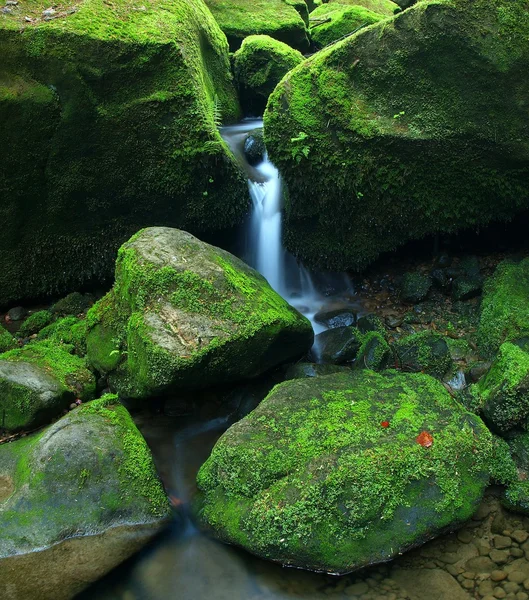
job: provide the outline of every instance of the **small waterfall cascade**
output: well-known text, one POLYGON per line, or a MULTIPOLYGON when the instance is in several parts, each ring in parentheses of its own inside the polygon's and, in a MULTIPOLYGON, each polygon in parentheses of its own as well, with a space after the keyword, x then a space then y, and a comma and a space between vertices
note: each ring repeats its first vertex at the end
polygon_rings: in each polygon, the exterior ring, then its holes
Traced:
POLYGON ((353 293, 350 281, 346 274, 311 273, 284 248, 282 241, 282 185, 279 172, 266 155, 261 163, 254 166, 249 165, 244 154, 244 142, 249 133, 262 127, 262 119, 247 119, 236 125, 221 128, 221 135, 247 173, 249 190, 253 206, 251 215, 242 232, 241 254, 243 259, 262 274, 268 281, 272 288, 309 319, 316 334, 322 331, 326 328, 313 319, 321 309, 345 306, 350 306, 353 293))

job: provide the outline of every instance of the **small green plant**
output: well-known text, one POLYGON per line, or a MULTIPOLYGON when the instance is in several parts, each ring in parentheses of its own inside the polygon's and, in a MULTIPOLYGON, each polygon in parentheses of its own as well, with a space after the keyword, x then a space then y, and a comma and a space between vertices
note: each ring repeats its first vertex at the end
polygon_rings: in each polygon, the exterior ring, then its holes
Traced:
POLYGON ((80 484, 79 482, 79 487, 82 488, 90 475, 90 471, 87 469, 82 469, 79 476, 80 484))
POLYGON ((213 119, 214 123, 217 128, 221 127, 222 123, 222 115, 221 104, 219 100, 217 95, 216 94, 214 99, 213 106, 213 119))
POLYGON ((303 157, 308 158, 310 151, 310 146, 307 144, 308 134, 303 131, 299 132, 297 137, 291 138, 292 147, 291 152, 292 157, 298 164, 303 157))
POLYGON ((401 111, 398 113, 393 115, 393 119, 395 119, 397 120, 401 118, 406 114, 405 111, 401 111))

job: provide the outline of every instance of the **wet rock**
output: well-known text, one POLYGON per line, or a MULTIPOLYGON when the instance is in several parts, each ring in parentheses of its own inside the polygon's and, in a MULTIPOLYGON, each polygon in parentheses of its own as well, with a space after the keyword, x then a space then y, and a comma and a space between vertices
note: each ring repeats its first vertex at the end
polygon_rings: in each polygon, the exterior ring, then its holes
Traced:
POLYGON ((451 288, 453 278, 448 274, 447 270, 443 269, 436 269, 431 272, 431 276, 433 284, 436 288, 446 293, 450 292, 450 286, 451 288))
POLYGON ((529 537, 529 533, 525 530, 516 530, 512 532, 511 537, 514 541, 520 544, 524 543, 529 537))
POLYGON ((507 578, 507 573, 503 571, 499 570, 493 570, 491 574, 491 580, 495 582, 499 582, 502 581, 507 578))
POLYGON ((448 345, 443 337, 435 332, 425 331, 401 339, 392 346, 394 350, 400 367, 406 371, 417 372, 424 372, 433 376, 441 378, 449 371, 453 364, 448 345))
POLYGON ((244 154, 247 161, 250 165, 254 166, 264 161, 266 150, 262 129, 258 129, 250 133, 246 138, 244 144, 244 154))
POLYGON ((377 371, 388 367, 392 361, 392 353, 389 345, 381 334, 377 332, 370 332, 365 334, 362 340, 362 344, 358 352, 355 363, 355 368, 364 368, 377 371))
MULTIPOLYGON (((455 527, 470 518, 482 497, 475 483, 481 480, 484 487, 488 479, 488 454, 492 436, 476 416, 463 410, 438 381, 426 375, 352 370, 350 374, 339 374, 308 380, 292 380, 276 386, 264 401, 249 415, 231 427, 219 440, 197 477, 200 494, 195 505, 201 524, 222 540, 239 545, 258 555, 287 565, 342 574, 378 561, 384 561, 435 536, 437 531, 455 527), (458 491, 444 509, 438 509, 445 493, 435 482, 445 467, 449 485, 457 485, 458 491), (416 440, 426 429, 431 433, 436 454, 416 440), (307 451, 296 451, 302 440, 312 440, 307 451), (225 513, 225 494, 229 494, 232 511, 225 513), (314 504, 310 498, 321 498, 323 493, 331 500, 314 504), (400 483, 388 478, 388 473, 394 473, 400 483), (475 467, 482 464, 484 471, 476 472, 475 467), (404 409, 407 419, 399 418, 404 409)), ((464 546, 465 552, 476 550, 469 544, 464 546)))
POLYGON ((27 316, 28 312, 24 307, 19 306, 17 307, 11 308, 7 313, 7 315, 11 321, 18 321, 23 319, 27 316))
POLYGON ((392 316, 388 316, 386 319, 386 323, 390 328, 394 329, 402 325, 403 321, 402 317, 392 316))
POLYGON ((89 310, 88 318, 90 325, 87 337, 87 354, 89 362, 101 373, 109 373, 109 384, 125 398, 144 398, 170 394, 178 388, 196 389, 254 377, 279 364, 291 361, 302 355, 311 347, 314 337, 310 322, 278 295, 260 274, 235 257, 180 230, 160 227, 143 229, 120 248, 116 268, 116 278, 113 289, 89 310))
POLYGON ((315 338, 312 354, 317 353, 317 357, 324 363, 330 363, 339 365, 353 362, 356 358, 362 344, 363 338, 356 327, 337 327, 318 334, 315 338))
POLYGON ((359 318, 356 325, 359 331, 364 334, 370 332, 377 332, 383 335, 385 335, 386 330, 383 322, 378 316, 371 314, 365 315, 359 318))
POLYGON ((303 378, 307 378, 323 376, 344 371, 348 371, 350 367, 342 367, 337 365, 300 362, 290 366, 285 373, 285 380, 303 378))
POLYGON ((504 550, 492 549, 489 554, 490 558, 498 565, 505 564, 509 559, 510 553, 508 550, 504 550))
POLYGON ((474 536, 472 532, 466 529, 463 529, 458 531, 457 537, 460 542, 467 544, 471 542, 474 538, 474 536))
POLYGON ((469 559, 465 565, 467 570, 476 572, 477 573, 491 573, 495 568, 495 563, 487 556, 480 556, 469 559))
POLYGON ((478 275, 460 276, 453 280, 451 293, 453 301, 464 301, 476 297, 481 293, 483 286, 483 278, 478 275))
POLYGON ((485 361, 481 361, 474 364, 470 369, 467 374, 468 378, 467 379, 469 383, 477 383, 489 370, 492 364, 491 362, 485 361))
POLYGON ((322 310, 315 314, 314 319, 316 322, 328 328, 345 327, 355 325, 357 318, 357 314, 349 309, 345 308, 338 309, 322 310))
POLYGON ((93 298, 88 295, 84 295, 78 292, 73 292, 60 300, 53 305, 50 310, 53 313, 65 316, 72 315, 74 316, 84 312, 93 304, 93 298))
POLYGON ((9 590, 13 598, 34 598, 68 600, 138 550, 169 522, 170 511, 166 496, 157 476, 148 447, 126 411, 114 396, 108 396, 75 410, 39 433, 0 446, 0 476, 13 478, 14 491, 0 500, 0 579, 3 590, 9 590))
POLYGON ((493 539, 493 543, 495 547, 495 548, 500 549, 508 548, 512 545, 512 541, 509 536, 500 535, 496 535, 493 539))
POLYGON ((454 578, 444 571, 440 569, 431 569, 427 570, 419 569, 399 569, 394 569, 393 576, 401 588, 405 590, 410 600, 425 600, 425 590, 427 590, 428 598, 448 599, 453 600, 470 600, 471 597, 468 592, 462 589, 454 578))
POLYGON ((415 304, 425 299, 432 285, 432 281, 430 277, 422 273, 416 272, 411 272, 405 274, 401 283, 400 290, 400 296, 402 301, 411 304, 415 304))

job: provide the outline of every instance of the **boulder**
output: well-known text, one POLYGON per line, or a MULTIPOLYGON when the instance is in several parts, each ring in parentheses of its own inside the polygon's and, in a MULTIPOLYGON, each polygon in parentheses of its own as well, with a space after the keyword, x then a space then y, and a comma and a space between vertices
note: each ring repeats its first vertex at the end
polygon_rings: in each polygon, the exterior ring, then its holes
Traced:
POLYGON ((281 0, 231 0, 227 2, 223 0, 206 0, 206 3, 218 24, 226 36, 229 44, 230 49, 233 53, 240 48, 244 38, 253 35, 260 34, 269 36, 303 52, 309 50, 309 44, 305 21, 292 4, 281 0))
POLYGON ((50 309, 51 312, 62 316, 72 315, 75 316, 85 312, 93 303, 93 298, 89 295, 84 295, 78 292, 73 292, 56 302, 50 309))
POLYGON ((18 331, 18 335, 22 337, 27 337, 37 333, 52 322, 54 317, 50 311, 46 310, 41 310, 34 313, 30 314, 22 324, 18 331))
POLYGON ((68 600, 137 551, 168 522, 170 512, 166 496, 156 473, 149 449, 123 406, 119 405, 116 397, 108 395, 72 411, 52 425, 36 434, 0 446, 0 579, 3 598, 37 598, 41 600, 68 600))
POLYGON ((110 3, 79 0, 72 9, 59 10, 47 17, 41 14, 50 5, 37 0, 0 19, 0 54, 3 58, 0 85, 0 172, 0 196, 2 200, 0 250, 5 264, 0 274, 0 306, 17 299, 56 295, 110 278, 116 251, 135 231, 154 222, 204 231, 235 225, 243 218, 249 203, 246 182, 218 131, 219 123, 236 120, 240 113, 232 79, 226 39, 202 0, 168 0, 163 6, 153 2, 136 6, 123 0, 110 3))
POLYGON ((352 33, 365 26, 375 23, 384 18, 385 16, 367 9, 362 6, 331 3, 320 5, 310 14, 310 32, 314 45, 320 49, 352 33))
POLYGON ((58 320, 42 329, 37 336, 37 340, 49 340, 58 344, 65 344, 70 346, 75 354, 82 357, 86 355, 86 347, 87 321, 73 316, 69 316, 58 320))
POLYGON ((372 25, 310 57, 283 79, 270 97, 264 117, 265 139, 270 158, 280 171, 288 188, 284 237, 287 248, 308 265, 333 270, 362 269, 380 255, 411 240, 437 233, 477 227, 493 220, 506 220, 529 205, 529 120, 521 99, 529 95, 529 79, 526 67, 529 61, 529 1, 438 0, 421 2, 395 16, 372 25))
POLYGON ((247 161, 251 166, 255 166, 264 161, 266 154, 266 149, 263 136, 262 129, 257 129, 249 133, 244 142, 244 155, 247 161))
POLYGON ((480 320, 478 330, 478 346, 483 353, 489 356, 493 355, 504 341, 511 341, 529 333, 529 257, 518 263, 506 261, 499 264, 493 276, 486 280, 483 292, 480 320))
POLYGON ((375 563, 386 561, 462 523, 472 516, 478 505, 488 481, 492 450, 492 436, 478 416, 464 410, 437 381, 426 375, 359 370, 346 374, 293 380, 277 385, 255 410, 228 430, 219 440, 196 478, 200 492, 195 507, 200 524, 223 541, 241 546, 253 553, 285 565, 337 574, 342 574, 375 563))
POLYGON ((338 327, 342 327, 354 325, 357 320, 357 313, 348 308, 330 309, 323 308, 314 315, 314 321, 330 329, 338 327))
POLYGON ((355 360, 363 340, 363 334, 359 332, 357 328, 352 326, 343 326, 334 328, 324 331, 316 336, 314 342, 314 346, 311 353, 315 358, 324 363, 329 363, 339 365, 351 363, 355 360))
POLYGON ((386 368, 391 365, 392 357, 391 349, 381 332, 372 331, 365 334, 362 340, 362 343, 358 352, 355 363, 355 368, 365 368, 377 371, 386 368))
POLYGON ((10 332, 0 325, 0 354, 8 350, 15 348, 17 345, 17 341, 10 332))
POLYGON ((400 11, 399 4, 390 0, 329 0, 330 3, 345 5, 359 6, 379 14, 386 16, 391 16, 400 11))
POLYGON ((400 368, 406 371, 417 372, 423 372, 441 379, 452 367, 453 363, 449 346, 444 338, 439 334, 426 330, 425 331, 407 336, 396 342, 393 346, 396 356, 397 362, 400 368))
POLYGON ((488 372, 471 390, 472 394, 478 401, 486 421, 497 431, 501 434, 505 434, 511 430, 526 423, 529 412, 529 354, 514 344, 507 342, 501 346, 496 359, 488 372))
POLYGON ((171 228, 148 228, 137 233, 119 249, 114 288, 89 310, 87 345, 89 362, 100 372, 108 373, 111 385, 122 397, 143 398, 171 393, 177 388, 196 389, 256 376, 276 365, 295 359, 309 349, 313 340, 313 332, 309 321, 288 304, 272 289, 261 275, 227 252, 204 243, 188 233, 171 228))
POLYGON ((286 74, 304 60, 303 55, 283 42, 278 41, 267 35, 251 35, 243 40, 241 47, 233 56, 233 64, 235 79, 238 87, 241 104, 245 114, 256 116, 263 114, 268 98, 279 82, 286 74))
POLYGON ((69 354, 69 347, 50 341, 37 342, 0 354, 0 429, 11 431, 34 428, 52 420, 77 399, 84 401, 91 400, 95 393, 95 378, 87 368, 85 361, 79 357, 69 354))
POLYGON ((429 276, 419 272, 408 272, 403 276, 400 288, 400 297, 403 302, 413 304, 417 304, 426 298, 432 286, 432 280, 429 276))
MULTIPOLYGON (((529 516, 529 433, 521 433, 508 440, 511 459, 514 463, 511 469, 505 469, 510 476, 506 480, 507 485, 503 492, 502 499, 502 503, 509 509, 529 516)), ((505 461, 506 467, 510 465, 505 461)))

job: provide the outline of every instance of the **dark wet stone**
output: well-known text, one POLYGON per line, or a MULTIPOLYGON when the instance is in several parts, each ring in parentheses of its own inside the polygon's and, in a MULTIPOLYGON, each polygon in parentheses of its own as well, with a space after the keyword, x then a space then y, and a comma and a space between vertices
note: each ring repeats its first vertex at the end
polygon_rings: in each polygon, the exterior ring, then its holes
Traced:
POLYGON ((23 307, 19 306, 11 309, 7 312, 7 315, 11 321, 18 321, 23 319, 28 315, 28 311, 23 307))
POLYGON ((321 310, 314 316, 314 320, 318 323, 327 327, 328 328, 332 328, 350 326, 355 324, 357 318, 357 314, 351 310, 346 308, 340 308, 342 309, 326 310, 321 310))

